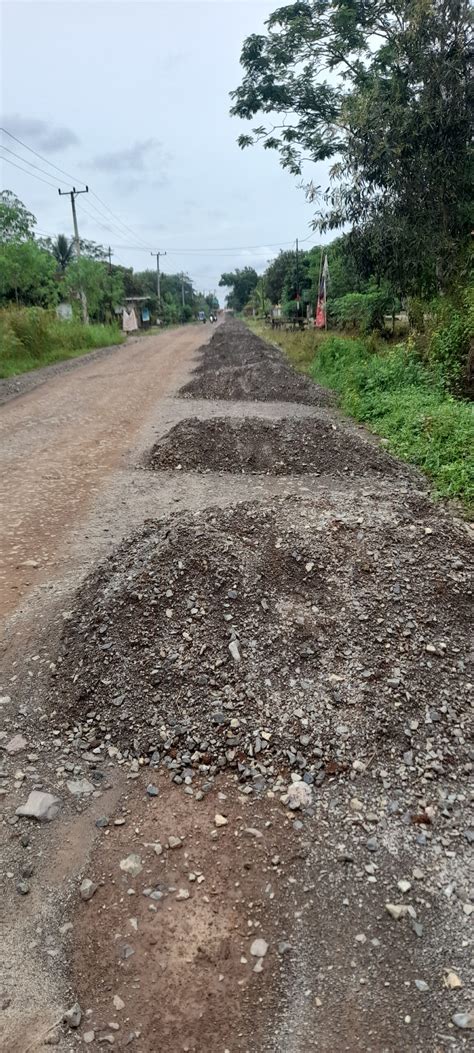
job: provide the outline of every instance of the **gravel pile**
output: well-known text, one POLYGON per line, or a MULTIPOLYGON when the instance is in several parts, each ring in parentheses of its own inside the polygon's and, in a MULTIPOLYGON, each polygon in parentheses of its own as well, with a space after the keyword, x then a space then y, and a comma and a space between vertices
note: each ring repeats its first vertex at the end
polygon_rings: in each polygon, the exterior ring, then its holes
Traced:
POLYGON ((328 391, 293 370, 280 350, 267 344, 254 334, 242 322, 230 321, 221 326, 203 350, 203 355, 192 380, 180 390, 181 397, 250 401, 262 401, 295 402, 312 405, 330 405, 334 399, 328 391))
MULTIPOLYGON (((286 418, 275 421, 256 418, 239 419, 219 418, 204 420, 194 417, 179 422, 154 446, 147 461, 147 466, 156 469, 181 469, 207 471, 221 471, 239 473, 265 473, 274 475, 330 473, 336 477, 375 475, 379 477, 414 479, 414 473, 373 443, 333 422, 313 418, 297 419, 286 418)), ((416 483, 422 485, 421 477, 416 483)))
POLYGON ((292 771, 320 784, 328 774, 343 773, 357 758, 374 766, 394 765, 402 778, 453 776, 467 765, 466 726, 468 690, 469 542, 421 496, 397 500, 365 495, 363 508, 353 494, 340 503, 335 499, 281 499, 267 505, 250 503, 223 510, 178 514, 166 523, 150 523, 100 567, 81 590, 76 607, 65 626, 56 675, 56 717, 83 749, 118 747, 123 757, 143 757, 153 765, 164 764, 179 783, 229 766, 258 787, 292 771))

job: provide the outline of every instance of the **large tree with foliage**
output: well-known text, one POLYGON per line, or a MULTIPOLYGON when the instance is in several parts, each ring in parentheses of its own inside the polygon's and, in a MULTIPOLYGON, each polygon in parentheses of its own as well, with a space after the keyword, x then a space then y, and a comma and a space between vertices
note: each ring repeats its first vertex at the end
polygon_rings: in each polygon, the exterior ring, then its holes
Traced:
POLYGON ((0 243, 7 243, 24 241, 32 237, 36 223, 35 217, 12 191, 6 189, 0 193, 0 243))
MULTIPOLYGON (((274 12, 267 21, 267 34, 250 36, 244 43, 241 60, 245 72, 242 84, 233 94, 233 114, 250 120, 260 113, 268 116, 269 124, 255 127, 252 134, 239 136, 242 147, 260 140, 266 149, 276 149, 284 166, 297 175, 303 171, 305 161, 333 160, 330 187, 309 189, 319 200, 318 219, 321 229, 334 229, 346 223, 363 228, 374 249, 378 238, 371 225, 383 221, 387 242, 396 247, 402 282, 408 285, 422 255, 423 267, 410 284, 427 288, 448 286, 456 263, 458 249, 469 228, 470 175, 469 8, 465 0, 319 0, 299 0, 274 12)), ((382 273, 387 261, 377 251, 376 258, 382 273)))
POLYGON ((228 307, 237 311, 241 311, 248 301, 259 280, 256 270, 249 266, 241 269, 237 268, 234 272, 223 273, 219 282, 219 286, 228 288, 231 290, 227 295, 226 299, 228 307))

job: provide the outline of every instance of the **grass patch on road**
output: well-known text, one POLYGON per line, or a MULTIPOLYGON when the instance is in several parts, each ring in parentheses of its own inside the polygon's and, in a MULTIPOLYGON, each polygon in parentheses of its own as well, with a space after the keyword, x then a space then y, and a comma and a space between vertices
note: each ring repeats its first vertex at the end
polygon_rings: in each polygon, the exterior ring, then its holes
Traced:
POLYGON ((40 308, 8 308, 0 311, 0 378, 5 379, 42 367, 79 356, 90 350, 122 343, 126 338, 117 326, 94 324, 86 326, 77 321, 65 322, 57 320, 54 312, 46 311, 40 308))
POLYGON ((415 465, 429 477, 438 496, 460 499, 467 515, 474 515, 474 413, 472 404, 455 398, 448 394, 442 382, 423 362, 416 350, 405 344, 393 346, 380 345, 372 347, 370 341, 331 334, 277 332, 261 326, 255 329, 262 337, 275 343, 286 352, 297 369, 307 372, 319 383, 337 391, 342 409, 385 439, 388 449, 403 460, 415 465))

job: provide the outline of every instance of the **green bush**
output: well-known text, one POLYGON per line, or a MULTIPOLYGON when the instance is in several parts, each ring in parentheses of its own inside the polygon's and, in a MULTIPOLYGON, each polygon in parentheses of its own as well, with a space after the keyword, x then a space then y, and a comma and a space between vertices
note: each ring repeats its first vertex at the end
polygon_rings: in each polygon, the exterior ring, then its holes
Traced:
POLYGON ((331 317, 339 327, 345 329, 349 328, 357 330, 366 334, 372 330, 382 331, 384 327, 384 315, 392 312, 394 305, 393 295, 387 289, 375 289, 364 293, 351 293, 333 301, 331 307, 331 317))
POLYGON ((390 450, 405 460, 416 465, 429 475, 440 495, 460 498, 469 512, 474 511, 474 407, 447 394, 441 377, 436 378, 422 361, 412 345, 399 345, 395 348, 376 353, 369 351, 363 340, 351 340, 339 337, 329 337, 314 359, 312 374, 319 381, 338 391, 342 408, 388 440, 390 450))
POLYGON ((54 312, 35 307, 31 308, 9 307, 0 311, 0 377, 12 376, 58 361, 77 356, 90 349, 121 343, 125 338, 116 325, 93 325, 85 326, 79 321, 66 322, 58 320, 54 312))

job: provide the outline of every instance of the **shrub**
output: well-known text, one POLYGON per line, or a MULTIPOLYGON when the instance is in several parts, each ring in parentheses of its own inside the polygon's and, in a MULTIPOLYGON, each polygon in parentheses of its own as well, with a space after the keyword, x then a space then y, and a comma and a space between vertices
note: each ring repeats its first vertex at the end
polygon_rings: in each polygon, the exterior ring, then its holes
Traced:
POLYGON ((387 290, 382 288, 369 291, 365 293, 351 293, 333 301, 331 311, 332 316, 340 327, 356 329, 363 333, 367 333, 372 330, 382 331, 384 327, 384 317, 387 313, 391 313, 394 305, 393 295, 387 290))
POLYGON ((388 440, 389 449, 403 459, 416 465, 431 477, 439 495, 460 498, 469 512, 474 511, 474 415, 471 406, 448 395, 440 378, 436 378, 421 360, 412 343, 377 353, 370 352, 363 341, 330 336, 316 355, 312 369, 314 377, 339 392, 342 408, 388 440))

